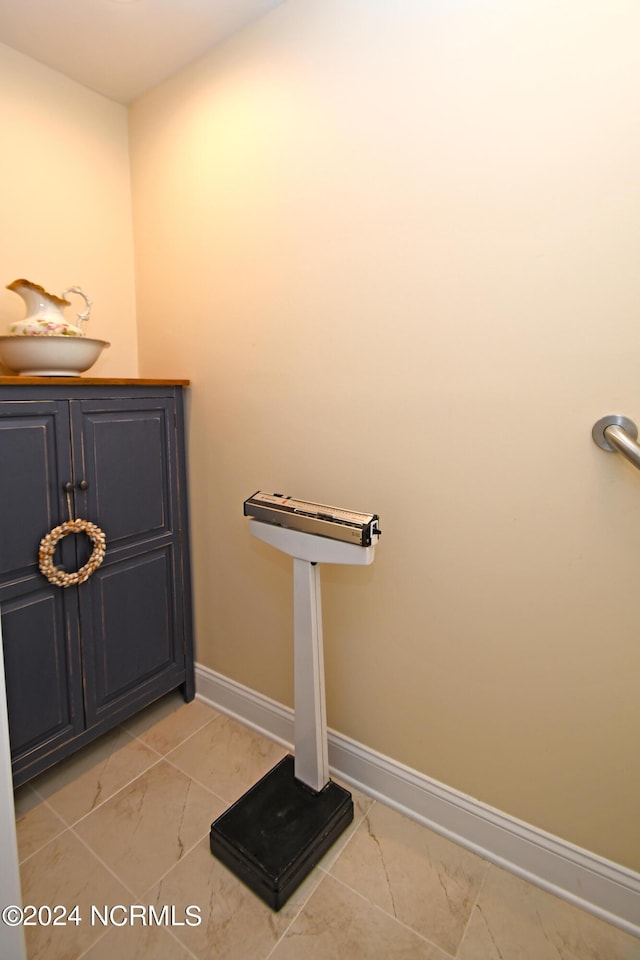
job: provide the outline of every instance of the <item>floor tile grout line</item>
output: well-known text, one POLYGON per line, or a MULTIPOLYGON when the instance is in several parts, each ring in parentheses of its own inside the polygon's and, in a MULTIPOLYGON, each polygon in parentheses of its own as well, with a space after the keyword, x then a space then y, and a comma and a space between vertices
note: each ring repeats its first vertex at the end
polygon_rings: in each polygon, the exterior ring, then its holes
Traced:
MULTIPOLYGON (((37 795, 41 803, 44 804, 48 811, 54 815, 61 827, 59 832, 50 837, 28 855, 23 858, 19 858, 19 866, 27 862, 30 858, 43 849, 54 840, 67 830, 69 826, 46 800, 38 794, 37 795)), ((19 821, 28 815, 32 811, 28 811, 23 817, 15 817, 16 830, 18 830, 19 821)))
MULTIPOLYGON (((170 753, 191 738, 187 737, 166 754, 162 754, 148 744, 143 744, 157 754, 157 760, 130 780, 98 805, 71 824, 67 824, 43 796, 42 800, 64 826, 58 837, 67 830, 80 841, 88 851, 136 901, 143 900, 151 890, 165 879, 168 875, 207 835, 207 831, 186 851, 177 863, 172 865, 163 875, 150 884, 141 897, 137 897, 123 879, 113 870, 102 859, 74 828, 80 824, 118 794, 160 764, 162 760, 182 775, 187 777, 222 803, 231 805, 234 801, 222 797, 208 786, 184 771, 168 758, 170 753)), ((365 811, 360 816, 352 833, 340 851, 327 867, 319 867, 317 881, 306 897, 299 905, 291 920, 272 949, 281 941, 324 879, 351 842, 351 840, 377 801, 373 798, 365 811)), ((189 736, 193 736, 216 718, 207 721, 189 736)), ((174 937, 181 946, 183 942, 174 937)), ((40 798, 40 793, 35 791, 40 798)))
MULTIPOLYGON (((137 741, 157 756, 156 760, 138 774, 132 777, 97 805, 77 819, 69 821, 56 809, 45 794, 33 783, 24 784, 32 789, 38 799, 61 824, 61 830, 19 862, 24 863, 68 829, 74 827, 115 797, 137 780, 164 760, 174 769, 190 779, 211 794, 228 808, 234 803, 237 798, 230 800, 218 793, 205 783, 185 771, 169 758, 170 754, 176 751, 207 726, 225 715, 212 709, 214 715, 205 721, 195 730, 164 754, 145 741, 138 735, 133 733, 120 724, 119 728, 130 738, 132 742, 137 741)), ((74 781, 70 780, 58 789, 64 789, 71 786, 74 781)), ((86 745, 84 749, 91 749, 98 740, 86 745)), ((275 743, 266 736, 263 738, 270 743, 275 743)), ((161 723, 167 717, 157 721, 161 723)))
POLYGON ((107 870, 112 877, 123 887, 126 889, 127 893, 131 895, 132 899, 137 902, 139 898, 127 883, 120 877, 114 871, 89 844, 85 839, 72 828, 68 828, 70 832, 103 868, 107 870))
POLYGON ((208 829, 203 832, 193 844, 182 854, 180 858, 159 877, 155 880, 145 889, 140 897, 136 895, 122 878, 111 868, 106 863, 92 847, 74 828, 79 823, 87 817, 92 815, 90 813, 76 822, 73 827, 68 828, 70 832, 79 839, 86 848, 127 890, 134 897, 139 900, 144 897, 159 883, 201 843, 208 835, 208 829))
MULTIPOLYGON (((27 863, 31 858, 39 853, 61 836, 68 831, 72 832, 76 836, 82 839, 75 829, 80 824, 95 813, 99 812, 103 806, 164 761, 174 770, 193 782, 206 791, 214 799, 225 805, 226 809, 233 804, 234 800, 230 801, 224 798, 205 784, 188 774, 175 764, 168 760, 166 756, 158 755, 158 759, 152 764, 117 790, 94 808, 71 823, 66 822, 45 797, 41 797, 42 801, 61 823, 62 829, 26 857, 20 861, 20 866, 27 863)), ((208 833, 207 829, 199 839, 198 844, 208 833)))
MULTIPOLYGON (((175 770, 192 781, 210 794, 215 798, 225 805, 225 810, 236 802, 241 797, 238 797, 233 800, 229 800, 225 798, 203 782, 190 774, 166 757, 164 757, 165 761, 175 770)), ((244 794, 239 795, 243 796, 244 794)))
MULTIPOLYGON (((107 803, 113 799, 137 780, 159 765, 164 758, 159 754, 156 760, 143 770, 125 783, 94 807, 81 816, 69 823, 65 820, 59 812, 57 816, 65 822, 68 828, 72 828, 76 826, 94 813, 98 811, 107 803)), ((64 785, 63 789, 71 785, 73 781, 64 785)))
MULTIPOLYGON (((55 836, 58 836, 66 830, 75 827, 87 818, 98 811, 107 803, 116 797, 123 791, 164 761, 175 770, 195 783, 222 803, 229 805, 235 801, 228 801, 201 781, 187 773, 164 755, 153 750, 157 758, 144 769, 122 785, 93 808, 78 818, 70 822, 65 819, 61 813, 57 811, 47 798, 34 787, 32 788, 39 798, 62 825, 62 830, 55 836)), ((52 837, 20 863, 25 862, 49 844, 56 837, 52 837)), ((64 789, 72 785, 74 781, 70 781, 59 789, 64 789)))
MULTIPOLYGON (((323 867, 317 864, 317 878, 311 890, 299 904, 291 919, 269 952, 265 960, 269 960, 273 953, 286 936, 288 932, 296 921, 327 876, 331 876, 330 872, 331 866, 323 867)), ((331 862, 332 867, 337 861, 349 844, 373 806, 377 801, 373 800, 369 806, 359 819, 355 828, 339 852, 331 862)), ((314 875, 310 872, 309 877, 314 875)))
POLYGON ((480 909, 478 905, 480 897, 487 881, 492 865, 489 861, 485 861, 485 869, 484 874, 476 895, 466 923, 463 930, 457 949, 455 956, 458 957, 462 948, 474 915, 477 909, 480 909))
POLYGON ((257 738, 284 751, 285 756, 289 751, 282 744, 277 741, 272 739, 267 736, 256 731, 232 717, 222 713, 218 713, 217 715, 207 722, 195 732, 187 737, 176 746, 166 753, 165 758, 168 758, 170 754, 175 752, 182 747, 198 733, 202 731, 209 723, 212 723, 221 718, 235 724, 244 731, 247 731, 257 738))
MULTIPOLYGON (((92 858, 96 861, 116 880, 119 885, 125 889, 130 896, 132 902, 140 902, 140 900, 131 889, 102 859, 74 829, 69 825, 62 833, 68 833, 75 837, 86 850, 92 858)), ((101 940, 109 933, 109 929, 105 929, 82 953, 73 958, 69 958, 69 960, 81 960, 101 940)), ((41 850, 54 840, 59 838, 62 834, 58 835, 42 847, 41 850)))
POLYGON ((21 860, 19 860, 19 868, 21 869, 35 856, 43 851, 52 843, 59 838, 65 833, 71 829, 68 825, 64 824, 62 830, 51 837, 21 860))
MULTIPOLYGON (((38 779, 45 775, 67 761, 71 761, 81 755, 83 751, 91 751, 100 741, 102 737, 113 737, 115 732, 120 730, 129 737, 132 743, 139 738, 134 736, 121 725, 114 730, 105 732, 95 739, 86 744, 79 750, 73 753, 54 764, 35 776, 33 780, 26 783, 20 786, 29 786, 43 802, 47 803, 50 808, 56 812, 54 808, 48 802, 47 796, 36 786, 38 779)), ((66 782, 61 789, 76 781, 79 777, 74 777, 68 784, 66 782)), ((150 747, 146 744, 142 744, 148 749, 158 755, 158 751, 150 747)), ((103 762, 107 762, 113 755, 114 751, 109 754, 103 762)), ((56 815, 60 818, 60 813, 56 815)))
MULTIPOLYGON (((285 920, 286 927, 271 947, 263 945, 268 951, 265 960, 272 958, 285 937, 290 934, 293 926, 309 908, 310 902, 329 877, 390 920, 415 935, 420 941, 441 952, 443 960, 455 960, 460 957, 468 942, 470 947, 474 938, 470 931, 472 920, 481 909, 480 902, 484 891, 491 890, 490 881, 493 866, 486 858, 478 857, 484 862, 485 868, 455 952, 451 954, 419 932, 371 900, 357 889, 333 873, 355 836, 377 803, 385 807, 384 801, 365 795, 371 802, 358 818, 344 844, 334 856, 327 850, 327 856, 331 858, 326 867, 318 866, 317 876, 299 903, 293 904, 291 919, 285 920)), ((103 805, 155 768, 163 760, 172 768, 226 805, 226 800, 209 787, 183 770, 172 761, 167 758, 224 713, 211 717, 164 755, 141 739, 124 730, 130 738, 140 742, 148 751, 157 756, 156 760, 90 811, 71 824, 67 824, 43 794, 27 783, 45 808, 53 814, 61 828, 60 832, 50 839, 21 862, 21 867, 49 845, 68 832, 82 844, 96 863, 101 865, 131 897, 131 903, 144 903, 147 894, 166 879, 169 874, 182 863, 207 836, 205 831, 160 878, 150 885, 141 897, 136 897, 125 882, 101 858, 77 832, 75 828, 94 812, 100 811, 103 805)), ((165 930, 187 955, 195 960, 203 960, 202 956, 196 956, 169 927, 165 930)), ((67 960, 82 960, 110 932, 108 926, 89 947, 83 949, 82 955, 67 960)), ((63 786, 73 788, 77 777, 63 786)), ((262 738, 270 743, 277 743, 266 736, 262 738)))
POLYGON ((163 928, 172 938, 189 956, 193 960, 202 960, 196 954, 192 952, 190 948, 181 940, 177 936, 170 927, 165 927, 163 928))
MULTIPOLYGON (((97 939, 79 954, 72 958, 67 958, 67 960, 84 960, 87 956, 96 946, 100 942, 109 934, 111 928, 107 928, 97 939)), ((165 931, 175 942, 179 946, 186 952, 191 960, 200 960, 183 942, 179 940, 170 927, 162 926, 158 928, 165 931)))
MULTIPOLYGON (((139 898, 121 877, 111 868, 108 865, 92 847, 75 829, 76 826, 100 808, 98 807, 78 820, 74 825, 65 828, 79 839, 86 848, 114 877, 120 884, 124 886, 131 895, 139 901, 143 898, 159 883, 201 843, 208 835, 208 829, 204 830, 201 836, 189 846, 176 863, 172 864, 160 877, 156 879, 145 889, 139 898)), ((149 770, 158 765, 157 763, 148 768, 149 770)), ((183 770, 179 772, 188 777, 183 770)), ((217 795, 213 794, 217 799, 221 799, 217 795)), ((146 771, 139 776, 144 776, 146 771)), ((129 783, 133 783, 137 777, 129 783)), ((174 767, 177 771, 180 768, 174 767)), ((212 793, 209 789, 207 792, 212 793)))
MULTIPOLYGON (((206 720, 195 730, 164 754, 151 745, 147 743, 138 735, 126 729, 125 724, 127 720, 117 726, 116 730, 121 730, 132 742, 137 741, 154 754, 156 755, 157 759, 140 773, 133 777, 112 794, 90 811, 96 810, 123 789, 124 789, 146 772, 157 764, 161 759, 165 759, 172 752, 180 747, 211 722, 222 715, 212 708, 213 716, 206 720)), ((67 822, 49 801, 48 797, 36 786, 37 778, 49 771, 42 771, 42 773, 35 777, 33 782, 28 781, 20 786, 28 786, 36 795, 41 802, 45 804, 50 811, 68 827, 76 824, 82 817, 72 823, 67 822)), ((99 737, 84 746, 81 750, 90 750, 96 746, 100 739, 99 737)), ((63 789, 79 779, 76 777, 58 789, 63 789)), ((64 759, 71 759, 78 756, 80 752, 77 752, 64 759)), ((170 714, 158 721, 158 723, 169 718, 170 714)), ((113 731, 107 731, 103 736, 108 736, 113 731)))
POLYGON ((43 794, 33 785, 30 785, 33 791, 41 802, 45 804, 48 809, 55 814, 55 816, 59 819, 64 823, 65 822, 60 815, 50 803, 47 797, 43 794))
POLYGON ((161 751, 157 750, 156 748, 142 740, 140 737, 133 735, 128 731, 124 731, 128 734, 127 735, 131 736, 133 741, 138 743, 142 745, 145 749, 149 750, 153 753, 158 757, 161 758, 164 756, 161 751))
POLYGON ((109 932, 109 928, 106 928, 95 941, 86 947, 81 953, 77 955, 73 958, 68 958, 68 960, 83 960, 90 951, 101 941, 106 937, 109 932))
MULTIPOLYGON (((143 770, 125 783, 88 812, 72 822, 68 822, 53 806, 46 795, 33 784, 29 785, 36 799, 50 812, 61 829, 52 837, 22 860, 19 865, 24 864, 54 841, 67 833, 76 838, 95 861, 100 864, 129 895, 132 903, 144 903, 147 894, 171 872, 175 864, 145 890, 139 898, 130 887, 96 852, 74 828, 95 812, 99 811, 107 802, 115 797, 166 759, 168 754, 180 746, 210 723, 214 721, 219 714, 208 719, 165 754, 143 740, 120 725, 122 731, 132 743, 138 741, 157 758, 143 770)), ((205 785, 192 778, 168 759, 167 764, 182 775, 195 782, 223 804, 227 802, 205 785)), ((164 931, 170 934, 173 940, 193 960, 198 960, 194 953, 168 928, 164 931)), ((81 960, 92 948, 110 932, 107 928, 76 959, 81 960)), ((180 860, 187 856, 207 835, 206 830, 198 839, 183 855, 180 860)), ((63 785, 60 789, 69 787, 73 788, 74 778, 63 785)))
POLYGON ((482 858, 478 858, 484 863, 485 869, 470 911, 467 921, 464 926, 455 954, 451 955, 443 948, 435 944, 414 928, 400 920, 397 916, 385 910, 349 884, 333 873, 340 859, 352 842, 357 832, 370 814, 375 804, 386 806, 376 798, 361 817, 357 827, 353 831, 342 849, 328 867, 321 869, 348 888, 352 890, 385 914, 408 929, 413 931, 417 936, 451 956, 455 960, 459 953, 474 912, 492 864, 482 858))
MULTIPOLYGON (((300 916, 327 876, 331 876, 330 871, 350 843, 353 837, 362 824, 372 808, 377 801, 373 798, 367 809, 363 812, 351 834, 343 846, 331 862, 331 866, 323 867, 319 864, 317 866, 317 877, 316 881, 306 897, 300 902, 290 921, 276 941, 264 960, 269 960, 279 945, 284 939, 292 926, 300 916)), ((314 875, 310 872, 309 877, 314 875)))
MULTIPOLYGON (((189 848, 182 857, 158 878, 138 897, 114 870, 109 867, 74 828, 133 783, 145 775, 164 760, 172 768, 198 785, 222 803, 234 803, 220 796, 211 788, 183 770, 168 757, 221 715, 217 714, 207 720, 195 730, 164 754, 137 736, 127 731, 123 731, 133 740, 137 740, 157 756, 156 760, 90 811, 68 825, 46 798, 33 786, 35 793, 63 826, 58 837, 67 830, 80 841, 87 850, 132 897, 137 902, 141 902, 149 891, 162 882, 168 875, 207 835, 206 831, 189 848)), ((331 873, 350 844, 353 838, 377 802, 373 797, 371 802, 361 815, 345 844, 326 867, 319 867, 318 878, 306 897, 299 905, 285 929, 269 952, 269 957, 296 921, 324 880, 328 876, 350 889, 366 902, 375 907, 386 916, 412 932, 422 940, 432 943, 415 930, 375 904, 348 884, 340 880, 331 873)), ((179 944, 183 946, 181 941, 174 937, 179 944)))
POLYGON ((64 828, 61 832, 50 838, 48 840, 22 860, 19 863, 20 870, 21 869, 26 866, 32 858, 42 853, 48 847, 57 840, 59 840, 65 833, 72 832, 72 826, 65 824, 64 828))
MULTIPOLYGON (((171 747, 166 753, 162 753, 154 747, 149 744, 138 734, 134 734, 128 731, 129 735, 140 741, 145 746, 162 756, 166 757, 170 753, 182 746, 198 733, 202 731, 208 724, 213 722, 223 715, 211 708, 213 715, 207 719, 195 730, 190 733, 176 745, 171 747)), ((157 725, 170 718, 171 714, 157 721, 157 725)))
POLYGON ((243 730, 252 734, 257 738, 283 750, 287 754, 293 754, 293 745, 269 736, 267 733, 257 729, 234 714, 224 712, 213 707, 209 708, 214 712, 214 716, 205 722, 198 730, 191 734, 168 752, 172 752, 180 747, 199 732, 209 723, 221 718, 230 722, 243 730))
POLYGON ((332 874, 329 874, 330 878, 355 894, 366 903, 389 919, 396 923, 404 929, 409 931, 421 940, 430 946, 439 950, 447 957, 455 960, 455 955, 449 953, 448 951, 432 940, 430 940, 414 928, 401 920, 396 916, 390 913, 371 900, 355 888, 340 878, 332 874))
POLYGON ((327 858, 328 865, 323 867, 319 864, 319 869, 329 875, 343 854, 351 844, 356 834, 364 822, 371 812, 375 804, 380 801, 373 800, 368 808, 360 817, 357 823, 353 821, 355 825, 351 831, 350 835, 339 850, 333 857, 330 857, 331 847, 323 859, 327 858))
MULTIPOLYGON (((195 776, 189 773, 172 760, 171 761, 170 756, 185 745, 190 740, 203 730, 207 726, 220 718, 229 719, 226 715, 211 708, 214 715, 194 731, 182 740, 174 747, 161 756, 165 761, 181 774, 188 777, 195 783, 211 794, 228 808, 241 797, 236 797, 230 800, 224 797, 211 787, 195 776)), ((255 734, 270 744, 281 747, 281 745, 264 735, 255 734)), ((254 734, 257 732, 235 720, 244 729, 249 729, 254 734)), ((246 788, 248 791, 253 784, 246 788)))
POLYGON ((150 884, 144 891, 142 895, 142 898, 146 897, 154 888, 165 880, 171 872, 184 862, 185 859, 201 844, 204 839, 208 837, 208 829, 182 854, 178 860, 174 863, 157 879, 150 884))
MULTIPOLYGON (((136 900, 140 899, 121 877, 110 867, 80 834, 76 831, 75 827, 101 808, 102 804, 97 807, 70 825, 65 825, 63 830, 40 847, 21 862, 20 866, 26 864, 29 860, 67 832, 73 835, 82 845, 128 892, 136 900)), ((189 848, 183 855, 177 863, 181 862, 208 834, 206 830, 189 848)), ((142 896, 144 896, 172 870, 176 863, 160 877, 146 888, 142 896)), ((145 771, 140 776, 157 766, 163 758, 159 758, 158 762, 154 764, 145 771)), ((118 795, 113 793, 109 800, 118 795)), ((129 784, 135 782, 136 776, 129 784)))
POLYGON ((300 904, 298 909, 287 926, 278 939, 265 959, 269 960, 273 953, 286 936, 288 932, 299 917, 320 886, 328 876, 333 876, 330 872, 349 845, 362 824, 377 801, 374 798, 370 804, 360 817, 357 824, 344 844, 344 845, 332 860, 328 866, 324 867, 318 864, 317 868, 319 876, 317 881, 308 895, 300 904))
MULTIPOLYGON (((146 888, 141 895, 137 895, 131 888, 91 847, 84 839, 71 828, 68 829, 75 836, 102 867, 107 870, 114 879, 125 889, 131 898, 131 904, 147 905, 147 895, 152 889, 163 881, 168 874, 184 860, 204 838, 206 833, 196 841, 170 869, 146 888)), ((199 960, 186 945, 168 928, 163 927, 173 938, 195 960, 199 960)), ((110 929, 106 929, 104 935, 108 933, 110 929)), ((94 941, 92 947, 99 941, 94 941)), ((81 956, 76 959, 81 960, 81 956)))
MULTIPOLYGON (((87 816, 99 809, 107 802, 149 770, 156 766, 163 759, 162 755, 152 748, 147 747, 157 758, 140 772, 134 776, 85 814, 70 823, 66 820, 61 813, 57 811, 46 795, 33 784, 31 784, 32 789, 43 803, 64 823, 66 827, 70 827, 74 826, 87 816)), ((61 790, 72 788, 83 775, 82 773, 74 778, 63 784, 49 796, 52 796, 61 790)), ((94 744, 88 744, 82 749, 89 749, 94 744)))
POLYGON ((318 877, 316 882, 310 892, 298 906, 291 919, 291 920, 278 938, 265 958, 265 960, 269 960, 281 942, 282 942, 293 925, 298 919, 327 876, 325 872, 321 870, 322 876, 318 877))

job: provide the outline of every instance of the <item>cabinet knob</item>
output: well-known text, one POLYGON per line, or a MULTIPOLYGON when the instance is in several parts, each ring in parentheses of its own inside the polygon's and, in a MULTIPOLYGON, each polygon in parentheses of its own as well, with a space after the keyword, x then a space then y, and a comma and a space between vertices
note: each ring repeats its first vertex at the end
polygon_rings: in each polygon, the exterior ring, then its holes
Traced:
POLYGON ((83 479, 84 480, 80 481, 78 485, 80 490, 84 491, 88 489, 89 487, 89 483, 87 480, 83 479))
POLYGON ((67 481, 63 486, 63 488, 64 492, 69 493, 73 492, 74 487, 74 483, 71 481, 67 481))

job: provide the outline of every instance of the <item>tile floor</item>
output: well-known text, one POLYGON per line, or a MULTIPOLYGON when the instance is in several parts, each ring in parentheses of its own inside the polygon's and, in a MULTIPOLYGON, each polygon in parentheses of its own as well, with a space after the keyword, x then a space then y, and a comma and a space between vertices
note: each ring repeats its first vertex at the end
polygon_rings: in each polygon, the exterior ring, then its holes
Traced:
POLYGON ((24 904, 77 907, 79 923, 27 927, 28 960, 135 960, 448 960, 640 960, 640 941, 496 867, 365 795, 354 792, 355 820, 280 912, 275 914, 212 857, 207 841, 211 822, 285 754, 284 749, 197 701, 187 705, 173 694, 15 793, 24 904), (142 905, 147 919, 151 904, 162 923, 143 924, 141 915, 130 914, 130 905, 142 905), (104 907, 114 908, 110 923, 102 923, 104 907), (197 914, 186 907, 197 906, 203 922, 190 926, 197 914), (91 923, 91 905, 101 910, 91 923))

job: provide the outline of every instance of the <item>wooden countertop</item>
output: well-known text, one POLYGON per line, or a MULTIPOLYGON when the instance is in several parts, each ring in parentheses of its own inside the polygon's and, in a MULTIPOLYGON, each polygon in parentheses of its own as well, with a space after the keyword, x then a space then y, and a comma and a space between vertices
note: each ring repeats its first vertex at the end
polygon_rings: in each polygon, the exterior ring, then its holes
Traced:
POLYGON ((71 386, 94 385, 112 386, 116 385, 163 386, 190 386, 190 379, 151 379, 117 378, 68 377, 26 376, 0 376, 0 386, 7 385, 67 385, 71 386))

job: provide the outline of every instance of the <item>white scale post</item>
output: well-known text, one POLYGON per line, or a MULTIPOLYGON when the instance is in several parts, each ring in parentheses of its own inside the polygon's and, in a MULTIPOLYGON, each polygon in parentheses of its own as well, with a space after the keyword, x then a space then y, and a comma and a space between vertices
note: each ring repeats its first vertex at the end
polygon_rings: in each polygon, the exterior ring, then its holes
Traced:
POLYGON ((249 526, 252 535, 293 558, 294 614, 294 697, 295 719, 295 777, 317 792, 329 781, 327 736, 320 578, 320 563, 348 565, 369 565, 374 561, 375 545, 363 546, 250 519, 249 526))

